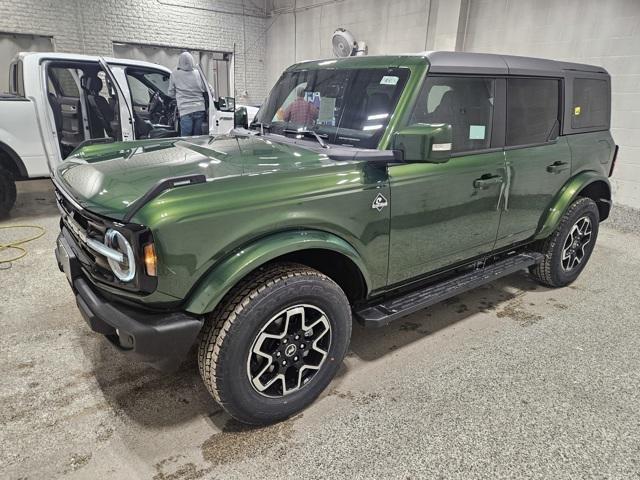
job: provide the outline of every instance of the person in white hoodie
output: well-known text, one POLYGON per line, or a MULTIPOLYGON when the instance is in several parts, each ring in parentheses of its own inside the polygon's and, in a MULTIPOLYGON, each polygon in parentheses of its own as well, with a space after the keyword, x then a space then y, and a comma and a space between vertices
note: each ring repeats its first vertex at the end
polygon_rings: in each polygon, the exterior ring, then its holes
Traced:
POLYGON ((168 95, 176 98, 178 111, 180 118, 180 136, 202 135, 202 125, 205 118, 205 103, 204 98, 205 86, 199 73, 194 68, 195 63, 192 55, 188 52, 184 52, 179 55, 177 69, 171 73, 168 95))

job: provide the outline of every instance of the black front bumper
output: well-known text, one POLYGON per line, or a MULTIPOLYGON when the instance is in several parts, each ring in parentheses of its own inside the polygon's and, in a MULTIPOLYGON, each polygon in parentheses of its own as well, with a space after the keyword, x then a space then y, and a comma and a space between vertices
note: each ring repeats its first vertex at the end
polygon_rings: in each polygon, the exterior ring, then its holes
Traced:
POLYGON ((63 231, 58 238, 55 252, 60 270, 66 274, 75 295, 77 305, 83 317, 93 331, 104 335, 120 351, 163 371, 175 369, 186 356, 195 341, 203 323, 203 319, 180 312, 152 312, 107 300, 85 277, 72 245, 73 239, 63 231))

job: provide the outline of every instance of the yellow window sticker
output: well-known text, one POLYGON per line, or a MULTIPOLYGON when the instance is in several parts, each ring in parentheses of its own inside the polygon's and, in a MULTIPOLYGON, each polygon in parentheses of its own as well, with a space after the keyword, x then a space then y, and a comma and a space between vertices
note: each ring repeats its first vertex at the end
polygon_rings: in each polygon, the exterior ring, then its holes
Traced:
POLYGON ((581 107, 580 106, 576 106, 575 108, 574 106, 574 116, 576 116, 580 115, 581 111, 581 107))

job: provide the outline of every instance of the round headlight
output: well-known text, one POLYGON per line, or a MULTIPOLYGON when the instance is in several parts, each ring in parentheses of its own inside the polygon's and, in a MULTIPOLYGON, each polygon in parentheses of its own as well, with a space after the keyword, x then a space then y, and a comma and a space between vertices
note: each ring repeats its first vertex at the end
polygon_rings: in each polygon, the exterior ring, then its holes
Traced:
POLYGON ((124 282, 130 282, 135 276, 136 270, 133 250, 130 244, 123 234, 116 230, 109 229, 105 236, 105 244, 106 246, 122 253, 125 261, 121 263, 108 257, 108 263, 117 278, 124 282))

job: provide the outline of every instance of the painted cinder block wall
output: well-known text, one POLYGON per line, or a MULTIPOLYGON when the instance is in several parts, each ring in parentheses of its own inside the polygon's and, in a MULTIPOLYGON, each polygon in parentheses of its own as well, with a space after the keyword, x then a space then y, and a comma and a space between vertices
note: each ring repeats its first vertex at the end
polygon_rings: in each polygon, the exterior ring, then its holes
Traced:
MULTIPOLYGON (((233 51, 235 46, 236 55, 235 69, 236 91, 239 96, 246 89, 250 103, 260 103, 269 89, 265 80, 265 0, 245 0, 244 17, 242 0, 221 1, 215 0, 0 0, 0 32, 17 33, 52 36, 57 51, 113 56, 113 41, 174 46, 196 50, 233 51), (246 64, 246 86, 245 81, 245 60, 246 64), (244 44, 246 38, 246 59, 244 44)), ((8 75, 6 65, 1 65, 0 75, 8 75)))
POLYGON ((470 0, 468 16, 462 49, 477 52, 501 52, 519 55, 534 56, 600 65, 608 70, 612 78, 612 135, 621 149, 613 176, 614 196, 615 202, 640 209, 640 0, 539 0, 535 1, 517 0, 470 0))
POLYGON ((332 56, 331 35, 337 26, 347 28, 360 40, 368 42, 370 54, 402 53, 438 49, 522 55, 603 65, 612 75, 612 132, 621 149, 613 179, 615 202, 640 209, 640 0, 310 0, 270 0, 271 17, 267 22, 266 41, 267 45, 266 72, 268 83, 272 85, 285 67, 297 61, 332 56))

